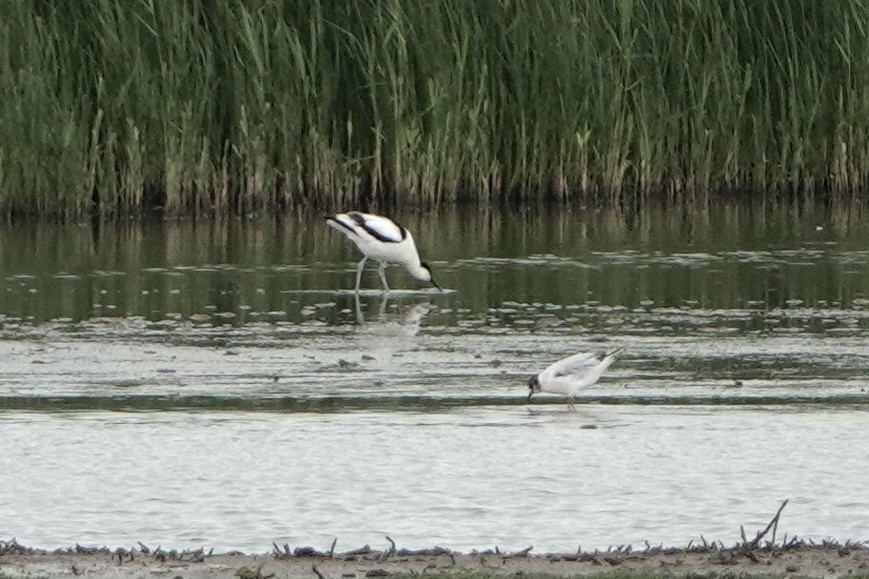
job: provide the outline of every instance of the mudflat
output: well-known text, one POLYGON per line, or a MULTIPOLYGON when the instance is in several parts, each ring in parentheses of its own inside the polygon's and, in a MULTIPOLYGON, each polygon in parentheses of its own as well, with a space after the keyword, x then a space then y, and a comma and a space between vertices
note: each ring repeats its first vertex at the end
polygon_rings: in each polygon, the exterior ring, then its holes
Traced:
POLYGON ((413 550, 391 548, 383 552, 366 547, 343 553, 320 552, 308 547, 294 548, 275 546, 273 553, 252 555, 235 552, 216 554, 200 550, 177 552, 140 545, 131 549, 98 549, 79 547, 49 551, 24 547, 14 542, 0 542, 0 577, 67 577, 84 576, 93 578, 182 577, 186 579, 227 578, 258 579, 292 577, 323 579, 339 578, 436 575, 441 576, 493 576, 544 575, 560 577, 601 575, 617 572, 621 576, 641 575, 648 576, 724 575, 746 577, 764 576, 829 577, 869 577, 869 542, 826 542, 819 544, 793 541, 761 546, 748 541, 732 547, 716 544, 693 545, 683 548, 650 547, 642 550, 627 548, 571 554, 534 554, 531 548, 512 553, 501 552, 497 549, 483 552, 459 553, 441 548, 413 550))

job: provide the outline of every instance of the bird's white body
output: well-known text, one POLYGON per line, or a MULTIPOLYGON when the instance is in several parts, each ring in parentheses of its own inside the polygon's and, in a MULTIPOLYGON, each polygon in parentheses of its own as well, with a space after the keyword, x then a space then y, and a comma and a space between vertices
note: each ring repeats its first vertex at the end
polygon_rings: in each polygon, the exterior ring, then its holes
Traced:
POLYGON ((416 279, 429 282, 438 287, 432 278, 431 271, 427 264, 421 261, 412 236, 408 230, 387 217, 371 214, 352 211, 325 217, 329 225, 345 234, 360 250, 364 256, 357 266, 357 279, 355 289, 358 293, 362 273, 366 260, 370 258, 380 262, 379 272, 385 291, 390 291, 385 276, 385 266, 390 263, 401 264, 416 279))
POLYGON ((582 352, 566 358, 554 363, 538 374, 532 377, 529 383, 530 393, 529 400, 534 393, 541 392, 566 395, 568 399, 568 407, 573 409, 573 400, 580 390, 594 384, 615 360, 617 355, 623 348, 620 348, 612 352, 608 353, 582 352))

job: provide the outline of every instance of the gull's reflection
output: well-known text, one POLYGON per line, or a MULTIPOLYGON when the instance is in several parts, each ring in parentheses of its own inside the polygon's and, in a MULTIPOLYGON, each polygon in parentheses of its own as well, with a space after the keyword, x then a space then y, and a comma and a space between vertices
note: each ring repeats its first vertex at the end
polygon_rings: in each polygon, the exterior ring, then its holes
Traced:
POLYGON ((400 336, 415 336, 419 332, 422 320, 434 307, 428 299, 403 310, 387 313, 388 295, 384 293, 381 298, 376 321, 365 321, 361 306, 359 294, 355 294, 356 319, 358 332, 368 333, 377 335, 400 336))

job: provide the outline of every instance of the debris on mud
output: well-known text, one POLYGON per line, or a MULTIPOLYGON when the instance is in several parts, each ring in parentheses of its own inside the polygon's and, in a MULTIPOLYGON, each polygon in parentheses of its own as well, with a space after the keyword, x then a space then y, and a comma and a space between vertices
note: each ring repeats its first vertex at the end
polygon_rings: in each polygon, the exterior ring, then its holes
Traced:
POLYGON ((218 554, 202 548, 189 550, 150 548, 141 542, 129 548, 88 547, 80 545, 51 551, 23 546, 14 539, 0 542, 0 576, 28 576, 87 575, 91 577, 139 577, 144 573, 181 575, 186 579, 224 578, 263 579, 276 576, 308 578, 418 576, 423 574, 497 576, 540 575, 568 577, 601 575, 617 570, 626 576, 711 574, 746 577, 764 577, 796 574, 802 577, 837 577, 849 575, 869 575, 869 541, 814 541, 793 537, 776 540, 777 525, 786 500, 767 526, 749 539, 743 529, 741 541, 731 546, 704 538, 685 547, 654 546, 647 542, 644 549, 622 544, 604 550, 584 551, 580 548, 573 554, 532 554, 533 545, 516 552, 504 552, 498 548, 462 553, 441 547, 413 550, 400 547, 387 535, 388 546, 380 551, 367 545, 340 553, 336 551, 337 537, 326 552, 307 546, 274 545, 271 554, 247 555, 237 551, 218 554))

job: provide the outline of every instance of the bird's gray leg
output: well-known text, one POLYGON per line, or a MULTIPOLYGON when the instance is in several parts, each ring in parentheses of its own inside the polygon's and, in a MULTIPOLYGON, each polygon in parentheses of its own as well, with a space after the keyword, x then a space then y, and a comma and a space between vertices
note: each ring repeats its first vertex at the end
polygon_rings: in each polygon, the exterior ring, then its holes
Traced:
POLYGON ((386 262, 380 262, 379 273, 382 282, 384 287, 385 293, 390 291, 386 278, 385 274, 386 262))
POLYGON ((365 264, 367 260, 367 255, 357 264, 357 275, 356 279, 355 292, 359 292, 362 274, 365 264))
POLYGON ((364 324, 364 317, 361 309, 361 305, 358 290, 355 294, 355 300, 356 316, 357 324, 360 325, 364 324))
POLYGON ((379 318, 382 322, 385 318, 385 314, 388 301, 388 296, 384 293, 381 300, 379 312, 379 318))
POLYGON ((571 411, 575 411, 574 401, 574 397, 572 395, 568 397, 568 409, 571 411))

